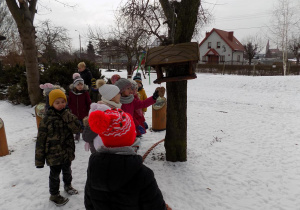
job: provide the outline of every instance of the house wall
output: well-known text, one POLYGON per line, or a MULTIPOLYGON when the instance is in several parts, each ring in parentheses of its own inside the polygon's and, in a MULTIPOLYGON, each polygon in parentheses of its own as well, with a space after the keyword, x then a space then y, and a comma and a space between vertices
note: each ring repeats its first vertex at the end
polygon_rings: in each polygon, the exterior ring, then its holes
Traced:
MULTIPOLYGON (((239 54, 240 58, 240 62, 244 61, 243 60, 243 52, 234 52, 232 55, 232 51, 233 51, 227 43, 214 31, 202 44, 199 48, 200 56, 199 63, 207 63, 205 62, 203 62, 203 57, 209 50, 208 46, 208 42, 211 42, 211 48, 215 49, 219 54, 221 56, 225 56, 225 62, 230 62, 233 60, 235 63, 237 60, 239 54), (217 42, 220 42, 220 48, 217 48, 217 42)), ((219 60, 221 63, 220 59, 219 60)), ((207 57, 206 60, 207 61, 207 57)))

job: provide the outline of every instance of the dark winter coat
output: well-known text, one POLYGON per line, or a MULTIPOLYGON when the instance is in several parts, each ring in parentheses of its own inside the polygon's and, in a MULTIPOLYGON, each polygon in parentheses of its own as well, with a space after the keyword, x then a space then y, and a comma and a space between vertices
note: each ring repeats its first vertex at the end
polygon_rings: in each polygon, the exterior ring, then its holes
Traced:
POLYGON ((88 115, 90 107, 91 101, 89 94, 87 90, 87 86, 85 84, 84 89, 84 90, 80 92, 77 92, 72 89, 74 89, 73 85, 70 85, 70 87, 71 91, 69 91, 68 104, 68 106, 71 110, 74 115, 78 117, 79 120, 81 120, 88 115))
POLYGON ((84 71, 80 72, 79 73, 81 77, 84 81, 84 82, 88 87, 89 89, 91 86, 91 79, 93 78, 92 74, 90 70, 86 68, 84 71))
POLYGON ((97 88, 91 87, 89 91, 89 94, 92 102, 97 103, 99 101, 101 101, 101 95, 98 90, 97 88))
POLYGON ((73 134, 80 132, 80 123, 76 116, 72 115, 69 109, 65 109, 61 112, 57 111, 52 107, 50 107, 47 112, 46 116, 41 120, 38 131, 38 135, 36 143, 35 156, 35 165, 40 167, 44 166, 46 160, 47 165, 52 166, 56 165, 60 165, 74 160, 75 156, 75 146, 73 134))
POLYGON ((94 140, 98 135, 98 134, 92 131, 89 126, 87 122, 86 124, 84 121, 84 129, 82 135, 82 137, 84 141, 89 143, 91 152, 92 153, 96 152, 96 150, 94 146, 94 140))
POLYGON ((154 172, 143 164, 142 156, 136 154, 131 147, 113 148, 108 148, 102 147, 98 152, 94 153, 90 156, 85 189, 85 206, 87 210, 114 210, 118 209, 127 210, 165 210, 166 206, 161 192, 154 177, 154 172))

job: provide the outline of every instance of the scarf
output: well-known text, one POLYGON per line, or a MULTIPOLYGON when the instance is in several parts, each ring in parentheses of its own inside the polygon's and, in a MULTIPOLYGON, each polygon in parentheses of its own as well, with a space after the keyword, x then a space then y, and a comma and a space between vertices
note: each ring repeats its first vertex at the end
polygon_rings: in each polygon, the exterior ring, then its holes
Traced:
POLYGON ((105 100, 107 99, 102 98, 102 101, 111 108, 121 108, 122 104, 121 103, 117 103, 113 101, 105 100))
POLYGON ((127 104, 131 103, 134 99, 134 97, 131 93, 128 97, 122 97, 121 95, 120 102, 123 104, 127 104))

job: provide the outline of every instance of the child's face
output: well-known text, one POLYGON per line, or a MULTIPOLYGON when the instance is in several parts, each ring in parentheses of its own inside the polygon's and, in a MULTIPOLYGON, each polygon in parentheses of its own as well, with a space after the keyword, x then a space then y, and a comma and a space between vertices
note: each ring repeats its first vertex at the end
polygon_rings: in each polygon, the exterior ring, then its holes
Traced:
POLYGON ((66 102, 64 98, 57 98, 53 103, 53 107, 57 110, 59 111, 65 108, 66 106, 66 102))
POLYGON ((131 94, 135 95, 137 93, 137 89, 132 88, 131 90, 131 94))
POLYGON ((120 93, 118 94, 113 98, 110 100, 116 103, 120 103, 120 99, 121 95, 120 93))
POLYGON ((142 87, 142 84, 138 82, 137 85, 138 83, 138 88, 142 87))
POLYGON ((78 67, 78 71, 81 72, 85 70, 85 67, 78 67))
POLYGON ((81 83, 79 83, 76 87, 76 89, 80 91, 83 90, 84 85, 81 83))
POLYGON ((123 91, 122 96, 125 97, 126 97, 130 95, 132 90, 131 86, 129 87, 128 87, 123 91))

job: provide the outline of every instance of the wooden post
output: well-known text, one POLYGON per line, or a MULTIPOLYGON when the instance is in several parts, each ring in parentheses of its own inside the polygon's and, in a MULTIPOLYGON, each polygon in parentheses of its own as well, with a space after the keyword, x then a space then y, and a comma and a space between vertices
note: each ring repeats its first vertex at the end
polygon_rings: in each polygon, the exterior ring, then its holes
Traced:
POLYGON ((7 142, 5 131, 4 124, 3 120, 0 117, 0 157, 8 155, 9 153, 7 142))
POLYGON ((165 97, 159 97, 156 102, 156 103, 152 105, 152 130, 155 131, 161 131, 166 129, 166 111, 167 107, 166 102, 167 102, 165 97))

